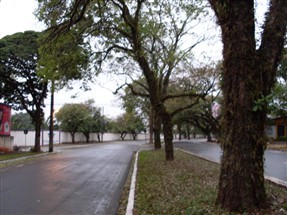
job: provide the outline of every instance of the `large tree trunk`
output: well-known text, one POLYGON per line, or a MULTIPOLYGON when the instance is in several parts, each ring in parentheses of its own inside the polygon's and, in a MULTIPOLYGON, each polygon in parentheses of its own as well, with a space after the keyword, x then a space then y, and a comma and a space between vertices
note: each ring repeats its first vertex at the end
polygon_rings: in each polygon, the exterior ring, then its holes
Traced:
POLYGON ((40 139, 41 135, 41 127, 42 123, 41 120, 38 119, 36 123, 35 121, 35 141, 34 150, 32 151, 37 152, 41 152, 40 140, 41 138, 40 139))
POLYGON ((172 119, 170 115, 166 110, 163 104, 160 107, 160 113, 163 126, 163 130, 165 146, 165 153, 166 159, 167 161, 171 161, 174 160, 173 140, 173 129, 172 119))
POLYGON ((161 118, 159 115, 159 113, 155 113, 154 116, 154 126, 153 130, 154 136, 154 148, 157 149, 161 149, 161 136, 160 138, 161 132, 161 127, 162 123, 161 118))
POLYGON ((159 85, 159 81, 157 77, 155 72, 151 70, 151 69, 146 58, 142 55, 142 50, 141 44, 138 39, 139 38, 136 32, 134 32, 133 37, 134 50, 136 51, 136 59, 144 74, 146 81, 148 85, 149 94, 149 98, 152 106, 157 116, 159 115, 163 125, 163 131, 165 144, 165 148, 166 160, 169 161, 175 160, 174 159, 173 144, 172 123, 170 114, 168 114, 163 103, 162 98, 162 90, 159 85))
POLYGON ((149 116, 149 143, 152 144, 153 144, 153 139, 154 141, 153 135, 154 137, 154 130, 153 132, 154 126, 154 112, 152 107, 150 107, 149 116))
MULTIPOLYGON (((266 116, 266 104, 263 102, 258 109, 254 109, 255 102, 268 95, 273 83, 276 67, 278 62, 280 49, 283 49, 283 39, 285 31, 278 33, 281 35, 279 39, 274 41, 282 24, 286 28, 286 1, 277 1, 277 7, 280 3, 282 5, 275 10, 279 11, 281 7, 285 8, 281 13, 280 19, 285 21, 276 27, 273 32, 274 36, 268 35, 266 39, 263 31, 262 47, 258 51, 256 50, 255 31, 254 2, 249 0, 239 1, 223 1, 209 0, 215 12, 222 30, 223 52, 224 61, 223 84, 224 103, 223 106, 223 154, 221 162, 221 170, 218 193, 216 202, 221 206, 230 210, 241 212, 245 210, 252 210, 256 208, 262 208, 266 206, 266 193, 264 185, 264 166, 263 159, 265 144, 265 135, 264 128, 266 116), (264 44, 264 41, 268 38, 273 45, 264 44), (269 63, 264 65, 268 58, 269 63)), ((272 18, 268 21, 272 22, 272 18)))
POLYGON ((36 152, 41 152, 41 147, 40 143, 41 137, 41 129, 43 116, 43 112, 42 112, 40 107, 39 106, 38 110, 35 111, 33 115, 31 113, 30 116, 32 117, 33 123, 35 127, 35 143, 33 151, 36 152))
POLYGON ((224 123, 223 127, 225 132, 223 146, 223 151, 221 171, 217 201, 221 206, 227 208, 232 211, 242 211, 248 208, 262 207, 266 205, 266 193, 264 185, 263 163, 264 143, 262 139, 264 132, 263 126, 259 126, 260 124, 264 125, 264 118, 258 118, 253 110, 254 102, 260 94, 258 86, 258 75, 260 72, 256 66, 255 55, 254 20, 253 1, 249 1, 250 6, 245 0, 243 5, 240 0, 236 3, 232 9, 233 13, 229 18, 230 25, 222 26, 224 49, 224 63, 223 86, 224 102, 223 109, 224 123))

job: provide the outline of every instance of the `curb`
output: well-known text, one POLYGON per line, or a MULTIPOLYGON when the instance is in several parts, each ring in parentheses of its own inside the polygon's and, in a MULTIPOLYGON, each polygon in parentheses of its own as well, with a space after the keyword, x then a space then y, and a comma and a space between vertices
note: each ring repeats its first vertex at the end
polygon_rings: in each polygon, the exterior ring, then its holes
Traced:
MULTIPOLYGON (((281 186, 285 188, 287 188, 287 182, 281 180, 270 176, 266 176, 265 174, 264 178, 269 181, 279 186, 281 186)), ((208 159, 204 157, 197 155, 189 151, 184 150, 179 148, 176 148, 176 149, 189 154, 193 155, 202 159, 216 163, 220 164, 218 163, 220 162, 210 159, 208 159)))
POLYGON ((287 182, 281 180, 270 176, 266 176, 265 174, 264 178, 269 181, 277 185, 285 188, 286 190, 287 186, 287 182))
POLYGON ((198 157, 207 161, 211 161, 212 162, 220 164, 219 163, 219 162, 215 160, 206 158, 206 157, 201 156, 186 150, 184 150, 180 148, 176 148, 174 149, 179 150, 185 153, 190 154, 194 156, 198 157))
POLYGON ((18 158, 12 159, 1 161, 0 160, 0 164, 3 164, 17 161, 24 160, 30 158, 39 157, 48 155, 56 153, 61 153, 59 152, 52 152, 47 153, 43 153, 38 155, 27 156, 18 158))
MULTIPOLYGON (((29 156, 22 157, 8 160, 0 161, 0 165, 1 164, 17 161, 24 160, 30 158, 44 156, 57 153, 62 153, 63 151, 63 149, 70 149, 75 148, 86 147, 93 146, 89 144, 85 144, 83 145, 74 145, 76 146, 71 145, 63 146, 58 146, 54 148, 58 148, 60 150, 54 150, 53 152, 49 152, 45 150, 42 154, 29 156)), ((45 147, 46 146, 42 147, 45 148, 45 147)))
POLYGON ((129 194, 127 207, 126 210, 126 215, 133 215, 134 203, 135 196, 136 180, 137 171, 138 155, 139 151, 137 151, 134 164, 133 172, 131 182, 129 194))

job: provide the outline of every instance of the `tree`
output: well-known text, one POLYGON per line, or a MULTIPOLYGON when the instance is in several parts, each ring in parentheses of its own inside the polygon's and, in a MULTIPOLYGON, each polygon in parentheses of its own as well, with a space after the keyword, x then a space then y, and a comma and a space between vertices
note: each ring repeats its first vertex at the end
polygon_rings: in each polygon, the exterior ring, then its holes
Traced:
MULTIPOLYGON (((280 83, 284 82, 287 83, 287 48, 284 48, 282 55, 282 58, 279 65, 277 72, 277 82, 282 82, 280 83)), ((285 45, 287 45, 287 40, 286 38, 285 45)))
MULTIPOLYGON (((38 69, 38 73, 47 81, 51 81, 51 91, 50 118, 54 117, 54 92, 57 90, 69 85, 70 80, 81 80, 83 89, 87 89, 87 83, 90 78, 90 71, 89 62, 91 54, 90 53, 90 47, 87 42, 84 42, 84 39, 80 37, 78 32, 74 30, 70 31, 57 36, 57 39, 53 38, 49 40, 49 33, 46 31, 44 31, 39 40, 40 45, 39 52, 41 57, 39 63, 38 69)), ((49 125, 49 152, 53 152, 53 140, 54 120, 52 119, 49 125)))
MULTIPOLYGON (((174 158, 172 139, 173 139, 171 117, 167 111, 164 103, 167 99, 172 97, 176 98, 179 95, 171 95, 167 96, 167 88, 169 84, 169 79, 173 70, 182 59, 190 55, 191 50, 199 41, 185 49, 181 45, 183 40, 190 32, 193 20, 197 18, 200 12, 202 12, 201 1, 197 1, 198 4, 187 4, 181 1, 156 1, 150 2, 142 0, 138 0, 133 2, 121 0, 117 1, 90 1, 86 0, 67 3, 55 1, 40 2, 39 7, 39 13, 41 18, 49 25, 51 36, 53 37, 77 27, 82 31, 85 36, 89 35, 96 38, 95 42, 95 46, 98 51, 94 54, 100 64, 107 59, 113 59, 111 65, 118 63, 123 64, 123 62, 131 63, 139 68, 146 80, 147 85, 146 87, 151 105, 157 115, 161 117, 165 142, 166 160, 173 160, 174 158)), ((194 93, 187 93, 183 96, 190 96, 194 93)), ((122 67, 116 66, 117 70, 122 67)))
POLYGON ((90 134, 91 133, 98 133, 98 139, 99 143, 101 141, 100 137, 106 132, 106 121, 105 117, 101 115, 101 108, 95 107, 94 106, 94 100, 89 100, 84 103, 87 109, 89 114, 88 115, 84 120, 79 129, 79 131, 83 133, 85 135, 87 144, 89 142, 90 134))
POLYGON ((287 116, 287 49, 285 48, 283 52, 283 56, 278 68, 277 73, 276 83, 273 89, 272 88, 272 93, 270 96, 271 101, 268 102, 270 102, 269 106, 270 106, 271 115, 276 116, 274 117, 281 116, 287 116))
POLYGON ((276 84, 272 90, 270 106, 271 111, 270 109, 272 115, 276 117, 283 116, 281 117, 287 116, 287 81, 286 84, 282 83, 276 83, 276 84))
POLYGON ((216 201, 219 205, 232 211, 242 212, 246 210, 253 210, 266 207, 267 200, 264 182, 264 168, 263 157, 266 144, 265 131, 265 127, 267 108, 267 103, 264 99, 270 94, 274 83, 277 67, 281 57, 286 32, 287 16, 287 1, 275 0, 271 0, 261 35, 261 39, 260 44, 255 43, 258 41, 255 36, 255 22, 254 1, 208 0, 217 18, 218 23, 221 28, 223 47, 223 84, 222 88, 224 100, 222 107, 223 120, 222 126, 224 130, 222 147, 223 151, 221 163, 221 170, 219 182, 219 187, 216 201), (260 108, 254 109, 256 102, 263 98, 260 108))
POLYGON ((129 127, 128 125, 128 130, 132 135, 134 140, 136 140, 137 135, 145 130, 145 126, 143 122, 142 118, 133 111, 131 112, 126 113, 127 120, 129 127))
POLYGON ((121 140, 124 140, 125 137, 128 133, 128 128, 127 121, 125 119, 124 115, 120 115, 122 116, 119 116, 114 120, 110 122, 110 130, 115 133, 119 133, 120 135, 121 140))
POLYGON ((34 126, 32 122, 31 116, 27 113, 20 112, 20 113, 13 114, 11 118, 11 122, 12 126, 11 125, 12 130, 26 130, 24 129, 33 130, 34 128, 34 126))
POLYGON ((193 126, 197 128, 204 134, 207 136, 207 141, 210 142, 212 141, 212 136, 210 135, 215 134, 217 137, 219 134, 219 130, 220 132, 219 125, 219 119, 214 117, 212 114, 212 105, 214 101, 214 100, 211 96, 200 102, 196 106, 196 107, 190 110, 185 111, 185 117, 184 119, 186 123, 190 123, 193 126))
POLYGON ((75 143, 75 133, 80 131, 80 128, 83 124, 89 117, 89 112, 86 106, 83 104, 77 103, 79 104, 65 104, 56 114, 57 121, 58 121, 62 130, 71 134, 72 139, 72 143, 75 143))
POLYGON ((47 82, 42 78, 37 75, 37 65, 39 60, 38 47, 37 41, 40 34, 33 31, 27 31, 23 33, 18 33, 5 37, 0 40, 0 60, 1 64, 0 69, 0 99, 5 99, 3 100, 17 110, 24 110, 31 116, 35 129, 35 145, 34 149, 36 152, 40 152, 40 132, 44 117, 43 106, 44 108, 44 100, 47 96, 47 82))
POLYGON ((135 140, 137 135, 141 132, 144 131, 145 128, 141 118, 134 113, 136 112, 127 112, 119 116, 111 123, 111 128, 112 132, 119 133, 120 135, 121 140, 124 140, 125 136, 130 133, 131 134, 133 135, 133 139, 135 140))
POLYGON ((184 71, 179 71, 179 76, 175 77, 171 80, 173 89, 171 90, 181 92, 193 90, 195 92, 206 92, 210 93, 203 98, 195 98, 191 97, 168 101, 167 104, 168 111, 170 112, 173 119, 173 123, 177 125, 177 129, 179 133, 179 137, 181 140, 182 126, 186 129, 187 136, 190 136, 190 126, 200 129, 203 133, 207 135, 209 141, 211 141, 211 133, 216 131, 218 120, 212 117, 211 106, 216 97, 216 96, 212 94, 221 92, 218 89, 218 85, 220 73, 220 63, 214 68, 210 62, 210 65, 204 66, 198 68, 184 67, 184 71), (206 88, 210 89, 207 92, 206 88))
POLYGON ((144 79, 139 79, 128 85, 124 90, 124 95, 120 96, 123 101, 123 106, 126 111, 127 112, 131 112, 136 111, 138 116, 139 115, 143 116, 143 118, 148 118, 149 125, 149 141, 151 145, 154 141, 154 148, 156 149, 160 149, 161 147, 160 133, 161 131, 161 124, 160 120, 156 120, 156 115, 155 117, 154 111, 147 96, 139 96, 134 94, 142 94, 142 95, 146 93, 146 89, 142 87, 142 86, 146 85, 144 79), (155 122, 159 121, 158 125, 156 128, 155 122), (134 92, 136 91, 137 93, 134 92), (154 134, 154 139, 153 137, 154 134))

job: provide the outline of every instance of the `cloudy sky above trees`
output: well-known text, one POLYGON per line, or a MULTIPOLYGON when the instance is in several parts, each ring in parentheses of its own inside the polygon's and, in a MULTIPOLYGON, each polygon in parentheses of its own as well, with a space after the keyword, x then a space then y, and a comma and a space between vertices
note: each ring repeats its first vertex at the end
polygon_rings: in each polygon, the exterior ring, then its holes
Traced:
MULTIPOLYGON (((116 87, 112 78, 107 78, 106 75, 101 75, 96 79, 96 83, 91 85, 92 90, 87 92, 79 90, 79 86, 75 83, 75 90, 66 90, 64 89, 55 94, 55 108, 56 110, 66 103, 72 103, 83 102, 89 99, 95 99, 95 105, 101 107, 103 111, 103 113, 110 117, 114 117, 120 114, 122 111, 120 107, 120 103, 117 98, 112 94, 116 87)), ((18 32, 22 32, 27 30, 31 30, 40 31, 44 29, 44 25, 38 22, 36 18, 33 13, 37 7, 37 1, 33 0, 0 0, 0 38, 3 38, 4 36, 13 34, 18 32)), ((46 105, 45 112, 45 116, 47 119, 49 112, 49 98, 47 98, 45 103, 46 105)))
MULTIPOLYGON (((89 99, 94 99, 97 106, 102 107, 104 113, 111 117, 117 116, 122 112, 120 108, 120 103, 112 92, 117 88, 116 78, 111 75, 109 79, 106 74, 95 78, 96 83, 91 85, 92 90, 87 92, 79 90, 76 83, 74 90, 62 90, 55 94, 55 110, 59 109, 63 104, 68 103, 84 102, 89 99)), ((37 7, 37 0, 0 0, 0 38, 4 37, 4 36, 13 34, 17 32, 22 32, 28 30, 40 31, 44 29, 44 25, 38 22, 33 13, 37 7)), ((198 65, 203 61, 217 61, 221 59, 221 46, 219 29, 216 27, 213 16, 209 16, 206 20, 202 21, 199 26, 199 30, 203 32, 208 32, 210 39, 201 44, 194 50, 197 60, 198 65)), ((49 99, 46 100, 45 117, 48 117, 49 109, 49 99)), ((266 3, 258 3, 258 8, 262 8, 266 7, 266 3)), ((262 9, 258 9, 258 13, 262 18, 264 13, 262 9)), ((258 21, 260 25, 260 17, 258 21)))

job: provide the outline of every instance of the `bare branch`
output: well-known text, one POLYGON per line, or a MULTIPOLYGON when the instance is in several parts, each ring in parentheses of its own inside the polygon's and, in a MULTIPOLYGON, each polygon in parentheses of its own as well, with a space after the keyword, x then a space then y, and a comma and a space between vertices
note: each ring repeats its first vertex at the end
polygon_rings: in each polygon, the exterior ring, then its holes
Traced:
POLYGON ((170 99, 182 98, 186 97, 193 98, 191 97, 195 98, 200 97, 198 98, 203 98, 208 94, 204 93, 196 93, 190 92, 188 93, 182 93, 170 95, 168 95, 163 98, 162 99, 163 102, 170 99))
POLYGON ((141 92, 136 91, 132 85, 133 84, 127 84, 133 94, 133 95, 143 97, 149 98, 149 94, 141 92))
POLYGON ((193 107, 199 103, 200 97, 197 97, 195 102, 191 104, 185 106, 177 109, 173 111, 170 113, 172 117, 182 111, 189 109, 193 107))

